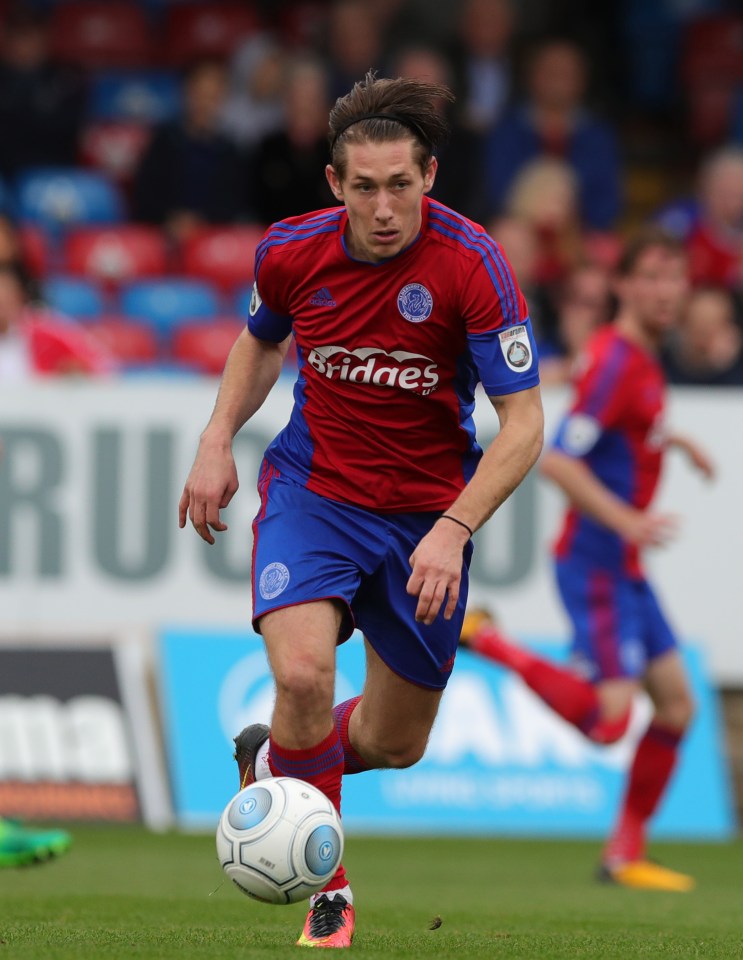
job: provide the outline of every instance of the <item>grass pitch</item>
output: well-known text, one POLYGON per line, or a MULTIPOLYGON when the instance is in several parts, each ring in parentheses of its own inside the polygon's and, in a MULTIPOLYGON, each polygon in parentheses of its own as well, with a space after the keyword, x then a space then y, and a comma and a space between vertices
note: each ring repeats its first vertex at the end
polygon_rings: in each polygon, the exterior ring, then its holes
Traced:
MULTIPOLYGON (((597 843, 484 839, 351 839, 347 841, 346 865, 353 882, 357 909, 356 954, 386 958, 493 958, 533 960, 648 960, 743 957, 743 842, 722 846, 657 844, 653 852, 669 865, 695 874, 700 886, 692 894, 653 894, 603 887, 590 879, 598 847, 597 843), (428 929, 436 916, 442 919, 438 929, 428 929)), ((76 828, 73 849, 59 861, 33 868, 0 871, 0 959, 103 960, 110 958, 237 960, 298 956, 294 943, 304 920, 305 906, 273 907, 252 903, 222 878, 211 836, 152 835, 139 828, 76 828)))

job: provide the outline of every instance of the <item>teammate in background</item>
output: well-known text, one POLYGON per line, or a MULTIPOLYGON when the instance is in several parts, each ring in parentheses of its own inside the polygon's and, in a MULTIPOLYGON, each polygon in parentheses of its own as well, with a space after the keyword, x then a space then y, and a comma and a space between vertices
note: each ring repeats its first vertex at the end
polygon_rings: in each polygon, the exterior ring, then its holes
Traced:
POLYGON ((60 855, 68 850, 72 841, 70 834, 63 829, 41 830, 32 830, 13 821, 0 818, 0 867, 19 867, 48 861, 60 855))
MULTIPOLYGON (((291 775, 315 784, 340 808, 341 774, 412 765, 421 757, 455 658, 465 606, 472 536, 522 480, 542 449, 542 414, 535 349, 526 304, 500 248, 481 227, 427 197, 436 176, 435 147, 447 130, 436 100, 453 96, 445 86, 416 79, 377 79, 370 72, 330 112, 330 161, 325 174, 339 206, 273 224, 256 252, 256 281, 247 325, 228 358, 218 396, 179 505, 181 527, 188 518, 207 543, 227 527, 219 516, 239 485, 230 445, 235 434, 262 404, 277 379, 292 334, 297 346, 299 370, 291 419, 267 449, 258 484, 262 504, 254 521, 253 624, 263 635, 277 690, 271 728, 252 724, 235 739, 241 787, 265 776, 291 775), (349 637, 355 625, 365 633, 367 670, 363 694, 333 708, 336 645, 349 637), (498 436, 483 454, 476 442, 472 420, 475 386, 480 380, 502 424, 498 436)), ((349 947, 354 929, 353 895, 342 865, 324 891, 314 897, 299 945, 349 947)))
POLYGON ((687 291, 687 263, 677 240, 654 226, 639 234, 626 248, 617 279, 618 314, 613 324, 600 330, 589 343, 571 407, 541 463, 542 473, 560 487, 571 503, 556 548, 557 587, 573 625, 572 670, 561 668, 507 642, 487 614, 474 610, 465 619, 461 643, 516 672, 552 709, 597 744, 615 743, 627 730, 633 696, 644 685, 654 705, 654 714, 634 756, 619 818, 604 849, 598 876, 602 879, 637 888, 688 891, 693 885, 692 878, 645 860, 646 827, 670 781, 682 737, 695 709, 676 639, 642 570, 641 549, 665 545, 676 532, 677 518, 650 508, 665 450, 676 445, 708 479, 714 472, 706 455, 688 439, 668 433, 663 428, 665 382, 657 356, 662 341, 679 316, 687 291))

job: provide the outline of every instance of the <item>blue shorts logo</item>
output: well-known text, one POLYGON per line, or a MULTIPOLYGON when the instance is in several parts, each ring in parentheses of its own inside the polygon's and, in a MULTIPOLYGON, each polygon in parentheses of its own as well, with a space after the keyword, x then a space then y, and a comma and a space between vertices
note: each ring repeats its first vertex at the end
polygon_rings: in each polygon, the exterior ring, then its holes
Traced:
POLYGON ((290 580, 290 574, 287 568, 284 564, 278 562, 274 562, 267 565, 261 573, 259 581, 259 591, 262 598, 266 600, 273 599, 285 590, 290 580))
POLYGON ((403 317, 410 322, 417 323, 425 321, 431 314, 433 307, 433 297, 426 287, 418 283, 413 283, 407 285, 400 290, 397 300, 398 309, 403 317))

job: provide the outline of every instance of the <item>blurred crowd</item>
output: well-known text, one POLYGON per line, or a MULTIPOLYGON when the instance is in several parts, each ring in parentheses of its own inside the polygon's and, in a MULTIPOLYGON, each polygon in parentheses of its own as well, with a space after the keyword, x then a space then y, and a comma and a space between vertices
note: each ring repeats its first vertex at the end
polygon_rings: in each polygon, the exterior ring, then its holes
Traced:
POLYGON ((240 325, 252 278, 252 255, 264 227, 275 220, 334 204, 325 179, 328 109, 371 67, 381 75, 422 77, 448 83, 458 99, 447 109, 452 135, 442 149, 434 196, 483 225, 504 248, 528 298, 547 384, 566 382, 588 336, 613 316, 613 272, 628 232, 642 219, 653 218, 685 239, 693 288, 682 323, 666 347, 665 366, 673 383, 723 386, 743 384, 743 146, 743 124, 736 113, 743 76, 743 19, 723 0, 632 0, 591 5, 580 0, 439 0, 300 0, 282 3, 190 0, 88 1, 43 0, 23 6, 1 2, 0 61, 0 381, 32 374, 154 370, 217 373, 240 325), (661 142, 668 178, 642 206, 627 188, 644 162, 643 144, 661 142))

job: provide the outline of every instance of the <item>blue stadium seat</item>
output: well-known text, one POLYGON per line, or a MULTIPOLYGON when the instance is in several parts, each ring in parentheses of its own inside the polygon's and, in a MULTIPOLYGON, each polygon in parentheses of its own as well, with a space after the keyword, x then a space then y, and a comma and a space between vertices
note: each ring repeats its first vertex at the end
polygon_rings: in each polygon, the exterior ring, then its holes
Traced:
POLYGON ((164 71, 129 71, 101 71, 92 77, 89 105, 89 116, 96 121, 135 121, 153 124, 173 118, 180 113, 182 105, 181 83, 175 73, 164 71))
POLYGON ((51 308, 71 318, 84 321, 99 319, 104 311, 104 296, 101 289, 97 283, 79 278, 60 275, 48 278, 43 284, 42 297, 45 303, 51 308))
POLYGON ((244 319, 248 318, 249 309, 253 288, 252 284, 247 284, 237 289, 234 299, 234 310, 237 316, 244 319))
POLYGON ((16 193, 19 218, 23 221, 40 224, 54 231, 77 225, 118 223, 124 219, 125 206, 121 191, 103 173, 72 168, 53 167, 49 168, 33 168, 21 174, 17 180, 16 193))
POLYGON ((177 277, 164 277, 130 283, 122 291, 120 297, 121 312, 126 316, 144 321, 150 324, 162 342, 167 341, 174 330, 184 323, 194 320, 214 319, 220 311, 219 297, 214 287, 206 282, 185 279, 177 277))

